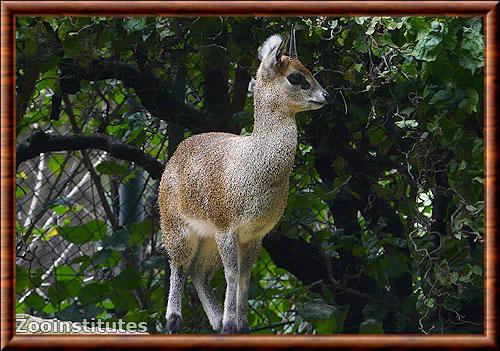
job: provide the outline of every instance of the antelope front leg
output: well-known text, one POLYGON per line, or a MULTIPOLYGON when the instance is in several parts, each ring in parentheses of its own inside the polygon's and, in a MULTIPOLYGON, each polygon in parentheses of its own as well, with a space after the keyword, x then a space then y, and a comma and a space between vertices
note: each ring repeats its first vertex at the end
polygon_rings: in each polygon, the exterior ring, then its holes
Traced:
POLYGON ((248 301, 249 283, 250 281, 252 268, 257 258, 258 258, 261 246, 261 239, 258 239, 239 246, 239 274, 237 298, 237 319, 238 333, 249 333, 250 331, 248 320, 248 301))
POLYGON ((216 240, 218 248, 222 261, 227 285, 225 297, 223 319, 221 334, 233 334, 237 332, 237 316, 236 312, 237 308, 237 292, 238 272, 237 245, 235 235, 232 233, 216 233, 216 240))

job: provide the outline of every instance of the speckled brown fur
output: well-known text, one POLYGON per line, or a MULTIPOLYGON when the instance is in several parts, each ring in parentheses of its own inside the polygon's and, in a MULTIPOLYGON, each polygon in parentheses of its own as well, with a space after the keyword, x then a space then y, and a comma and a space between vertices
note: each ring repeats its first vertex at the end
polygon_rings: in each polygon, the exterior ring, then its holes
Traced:
POLYGON ((282 215, 286 206, 290 175, 292 170, 297 142, 296 112, 321 108, 327 94, 298 59, 285 56, 278 52, 282 37, 274 35, 263 44, 260 53, 262 62, 258 70, 254 90, 254 132, 249 136, 242 136, 225 133, 207 133, 191 137, 181 143, 167 164, 160 183, 159 202, 163 240, 171 265, 171 285, 167 310, 167 330, 175 332, 180 328, 182 289, 187 274, 191 274, 202 303, 213 328, 223 333, 248 332, 247 311, 248 283, 252 266, 259 253, 262 237, 270 231, 282 215), (223 264, 227 285, 223 316, 214 298, 209 283, 211 274, 223 264), (291 84, 286 76, 294 72, 302 72, 311 87, 307 91, 291 84))

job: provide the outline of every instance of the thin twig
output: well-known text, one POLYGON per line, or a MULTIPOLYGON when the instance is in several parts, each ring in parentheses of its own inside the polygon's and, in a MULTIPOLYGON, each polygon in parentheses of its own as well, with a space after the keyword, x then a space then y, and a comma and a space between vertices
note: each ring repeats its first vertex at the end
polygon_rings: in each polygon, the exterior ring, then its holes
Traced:
MULTIPOLYGON (((81 150, 83 161, 91 177, 96 188, 102 204, 104 210, 113 229, 115 229, 119 227, 118 221, 111 210, 106 198, 105 194, 104 189, 101 182, 100 177, 97 173, 92 163, 87 150, 81 150)), ((75 115, 74 115, 71 103, 67 94, 64 94, 63 97, 66 112, 72 125, 72 127, 75 133, 81 134, 81 130, 76 121, 75 115)))

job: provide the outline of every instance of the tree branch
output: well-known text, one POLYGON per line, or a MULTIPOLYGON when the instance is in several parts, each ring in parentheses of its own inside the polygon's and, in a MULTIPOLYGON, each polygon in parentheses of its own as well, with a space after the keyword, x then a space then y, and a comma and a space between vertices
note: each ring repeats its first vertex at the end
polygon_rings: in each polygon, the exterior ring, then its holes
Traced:
POLYGON ((235 78, 233 91, 229 112, 231 116, 243 110, 247 95, 248 91, 248 86, 251 79, 251 76, 248 70, 250 66, 250 58, 243 58, 238 64, 235 74, 235 78))
POLYGON ((38 78, 40 74, 39 70, 37 65, 31 65, 27 64, 25 65, 19 64, 19 66, 26 67, 26 71, 23 75, 17 74, 16 78, 17 82, 16 97, 16 127, 18 133, 25 113, 28 106, 34 90, 38 78))
MULTIPOLYGON (((76 94, 80 89, 81 79, 92 81, 111 79, 121 80, 126 87, 133 88, 141 100, 144 107, 153 115, 160 119, 178 124, 190 130, 195 134, 207 131, 213 131, 215 119, 208 114, 198 111, 187 104, 176 99, 171 87, 163 80, 156 76, 151 69, 145 67, 143 71, 133 65, 120 62, 115 60, 100 58, 92 61, 83 69, 78 59, 61 59, 60 66, 60 86, 63 94, 76 94)), ((51 34, 57 53, 62 58, 64 50, 57 35, 52 30, 48 29, 51 34)))
MULTIPOLYGON (((290 272, 297 278, 307 285, 322 280, 343 294, 347 295, 354 300, 382 304, 394 308, 398 306, 388 300, 383 300, 364 292, 353 289, 342 285, 333 275, 333 260, 327 257, 321 249, 314 245, 307 242, 300 238, 296 239, 292 239, 274 232, 264 237, 263 241, 263 245, 270 255, 272 260, 277 266, 285 269, 290 272)), ((336 267, 336 272, 340 267, 336 267)))
POLYGON ((143 106, 153 115, 167 122, 172 122, 181 125, 190 130, 195 134, 213 130, 216 119, 208 114, 201 112, 182 102, 176 99, 172 90, 165 81, 157 77, 149 70, 141 71, 133 65, 107 59, 99 59, 92 61, 84 70, 76 60, 63 60, 61 63, 61 79, 60 84, 63 92, 69 94, 75 94, 80 88, 80 80, 85 79, 91 81, 96 81, 110 79, 116 79, 121 80, 126 87, 133 88, 137 94, 141 99, 143 106))
POLYGON ((268 252, 276 266, 283 268, 290 272, 305 284, 310 284, 323 279, 326 281, 329 277, 319 249, 315 246, 307 242, 300 238, 296 239, 291 239, 276 232, 272 232, 263 238, 263 246, 268 252))
POLYGON ((141 166, 150 174, 153 179, 160 179, 164 165, 146 153, 132 146, 123 143, 113 138, 106 135, 93 135, 89 136, 81 135, 57 136, 47 134, 43 132, 34 133, 29 142, 21 145, 17 148, 16 167, 22 162, 33 158, 44 152, 65 151, 76 151, 88 149, 97 149, 105 151, 117 158, 135 163, 141 166))
POLYGON ((434 197, 433 199, 432 224, 429 230, 437 232, 441 235, 445 236, 447 233, 447 212, 450 199, 450 195, 448 191, 449 186, 448 177, 448 163, 451 157, 450 151, 444 150, 436 150, 435 154, 431 155, 432 168, 434 168, 434 175, 435 187, 433 191, 434 197))
POLYGON ((223 130, 227 128, 231 117, 229 114, 229 94, 228 75, 229 77, 227 55, 225 48, 227 45, 227 33, 226 26, 223 26, 220 33, 216 34, 214 38, 205 37, 203 41, 204 47, 202 50, 203 56, 203 73, 204 79, 203 84, 204 108, 209 114, 219 116, 217 123, 215 126, 218 130, 223 130))
MULTIPOLYGON (((89 173, 95 186, 101 202, 103 208, 113 229, 118 229, 118 222, 107 201, 104 189, 102 185, 100 176, 98 175, 86 150, 81 150, 83 162, 89 173)), ((73 108, 68 96, 64 95, 63 97, 65 110, 69 118, 74 132, 80 134, 81 134, 81 130, 76 121, 76 118, 73 112, 73 108)))

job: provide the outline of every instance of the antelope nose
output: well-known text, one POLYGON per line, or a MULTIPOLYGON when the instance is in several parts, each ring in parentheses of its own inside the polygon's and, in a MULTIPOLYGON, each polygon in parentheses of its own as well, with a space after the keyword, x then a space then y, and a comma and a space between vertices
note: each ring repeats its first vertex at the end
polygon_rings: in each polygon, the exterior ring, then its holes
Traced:
POLYGON ((331 94, 327 91, 324 91, 323 93, 323 97, 324 97, 326 102, 329 103, 331 102, 331 98, 332 98, 331 94))

